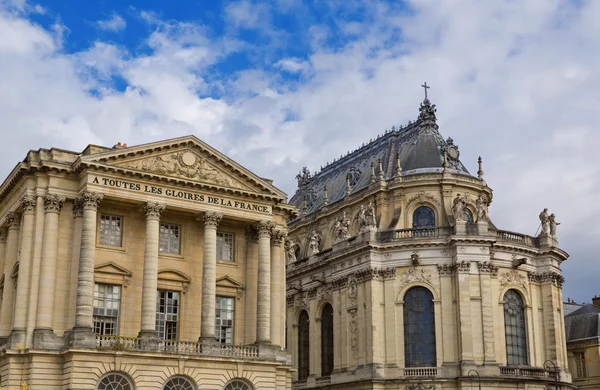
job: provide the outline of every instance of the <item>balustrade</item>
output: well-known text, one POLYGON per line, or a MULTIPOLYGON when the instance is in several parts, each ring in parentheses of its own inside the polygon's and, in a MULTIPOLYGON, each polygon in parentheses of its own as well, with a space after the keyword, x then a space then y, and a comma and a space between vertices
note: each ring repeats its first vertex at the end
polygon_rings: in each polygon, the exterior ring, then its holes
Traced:
POLYGON ((404 368, 403 371, 403 376, 416 376, 420 377, 425 376, 437 376, 438 374, 438 368, 434 367, 415 367, 413 368, 404 368))
POLYGON ((525 377, 544 378, 548 376, 545 370, 541 368, 529 367, 530 368, 520 367, 500 367, 500 375, 503 376, 525 377))

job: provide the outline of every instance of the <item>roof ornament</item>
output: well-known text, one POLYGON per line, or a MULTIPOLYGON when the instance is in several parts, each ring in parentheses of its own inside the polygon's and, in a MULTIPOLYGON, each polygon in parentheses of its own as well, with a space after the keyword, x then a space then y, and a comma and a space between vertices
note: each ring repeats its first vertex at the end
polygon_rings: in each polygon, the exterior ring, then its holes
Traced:
POLYGON ((379 180, 382 181, 384 180, 384 173, 383 169, 382 160, 380 157, 378 161, 379 176, 379 180))
POLYGON ((425 81, 423 85, 420 86, 424 88, 425 96, 425 100, 427 100, 428 99, 427 94, 427 89, 430 89, 430 86, 427 85, 425 81))
POLYGON ((482 160, 481 156, 479 156, 478 161, 478 170, 477 175, 478 173, 478 177, 481 181, 483 179, 483 175, 484 171, 482 169, 482 160))
POLYGON ((419 112, 420 110, 419 119, 421 122, 420 126, 422 131, 426 133, 437 133, 438 128, 436 114, 436 106, 430 102, 427 95, 427 91, 430 87, 425 83, 421 86, 425 89, 425 98, 420 105, 419 112))
POLYGON ((402 171, 401 164, 400 154, 398 152, 396 155, 396 177, 400 177, 402 171))
POLYGON ((306 168, 308 167, 303 167, 299 174, 296 177, 296 178, 298 182, 298 187, 302 187, 309 183, 312 180, 310 171, 306 168))
POLYGON ((326 207, 329 204, 328 191, 326 183, 324 186, 323 192, 324 192, 323 199, 323 203, 326 207))
POLYGON ((350 177, 351 176, 350 173, 347 173, 346 178, 346 196, 349 196, 351 192, 350 177))
POLYGON ((443 153, 443 165, 442 163, 443 171, 444 173, 448 171, 448 159, 447 152, 444 148, 443 153))
POLYGON ((375 183, 375 171, 374 162, 371 162, 371 168, 370 183, 375 183))

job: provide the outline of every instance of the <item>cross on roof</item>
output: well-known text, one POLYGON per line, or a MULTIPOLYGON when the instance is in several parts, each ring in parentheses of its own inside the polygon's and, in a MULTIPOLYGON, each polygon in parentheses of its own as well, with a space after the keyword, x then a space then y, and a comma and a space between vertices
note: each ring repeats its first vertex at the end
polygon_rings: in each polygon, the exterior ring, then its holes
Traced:
POLYGON ((422 85, 420 86, 423 87, 425 92, 425 99, 427 99, 427 89, 428 89, 431 87, 427 85, 426 82, 422 85))

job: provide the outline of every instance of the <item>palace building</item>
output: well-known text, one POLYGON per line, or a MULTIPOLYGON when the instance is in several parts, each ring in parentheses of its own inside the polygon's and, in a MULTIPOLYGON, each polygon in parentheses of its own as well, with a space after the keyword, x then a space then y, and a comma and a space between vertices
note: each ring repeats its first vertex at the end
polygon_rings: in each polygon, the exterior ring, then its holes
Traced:
MULTIPOLYGON (((555 217, 546 210, 539 214, 543 231, 537 238, 495 227, 487 212, 494 194, 484 179, 481 158, 477 175, 471 175, 461 161, 458 147, 451 138, 443 139, 438 128, 435 106, 426 98, 421 105, 418 120, 405 126, 391 129, 370 142, 325 166, 317 174, 305 169, 298 175, 298 190, 289 202, 300 209, 300 215, 290 222, 288 239, 285 243, 287 270, 287 344, 294 366, 293 389, 425 390, 458 389, 546 389, 558 382, 561 389, 573 388, 568 363, 562 303, 562 263, 569 256, 558 247, 555 217)), ((538 220, 538 212, 531 212, 530 219, 538 220)))
POLYGON ((285 348, 285 267, 283 243, 288 221, 298 211, 286 202, 286 195, 272 185, 193 136, 130 147, 119 144, 112 148, 90 145, 81 153, 52 148, 28 152, 0 187, 0 291, 0 387, 19 390, 24 383, 31 389, 118 390, 222 390, 291 389, 292 365, 285 348))

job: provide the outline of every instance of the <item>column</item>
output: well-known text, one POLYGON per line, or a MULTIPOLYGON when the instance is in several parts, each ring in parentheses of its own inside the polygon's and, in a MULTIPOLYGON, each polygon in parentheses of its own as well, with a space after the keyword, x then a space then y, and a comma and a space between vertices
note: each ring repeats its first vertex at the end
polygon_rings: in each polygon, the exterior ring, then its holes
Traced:
POLYGON ((146 215, 146 228, 143 277, 142 300, 141 329, 139 333, 139 337, 156 337, 156 314, 158 261, 159 249, 160 216, 166 205, 153 202, 148 202, 144 207, 144 211, 146 215))
POLYGON ((5 228, 0 228, 0 275, 3 275, 4 271, 5 263, 6 258, 5 257, 6 242, 7 234, 7 229, 5 228))
POLYGON ((76 303, 77 297, 77 285, 79 265, 79 259, 80 253, 82 232, 83 212, 83 204, 80 198, 78 198, 73 201, 72 207, 73 221, 74 225, 71 246, 71 251, 69 283, 68 310, 66 328, 68 329, 72 328, 75 324, 76 303))
POLYGON ((5 254, 4 281, 4 286, 2 304, 0 311, 0 339, 5 339, 11 334, 13 319, 13 308, 15 291, 15 287, 11 279, 11 273, 17 261, 18 255, 18 244, 21 215, 16 213, 9 213, 6 218, 9 226, 6 243, 5 254))
POLYGON ((93 325, 93 305, 94 283, 94 263, 96 243, 97 217, 97 212, 100 201, 103 199, 103 194, 85 191, 79 196, 78 201, 83 205, 83 215, 77 286, 75 327, 73 329, 75 346, 81 341, 82 346, 91 341, 95 340, 92 329, 93 325), (77 334, 82 334, 80 339, 77 334), (86 339, 86 336, 93 339, 86 339))
POLYGON ((258 272, 257 295, 257 343, 270 343, 270 336, 271 332, 270 328, 271 322, 270 318, 271 300, 271 260, 270 241, 271 237, 272 223, 267 221, 260 221, 255 224, 258 235, 258 272))
POLYGON ((458 316, 460 331, 460 349, 459 359, 461 370, 461 375, 467 375, 468 371, 473 368, 474 364, 473 355, 473 339, 472 332, 470 278, 470 262, 466 261, 459 261, 458 258, 456 262, 457 268, 456 278, 457 282, 458 316))
POLYGON ((202 286, 201 327, 201 335, 200 337, 202 341, 215 342, 215 316, 216 294, 216 234, 218 224, 224 215, 216 212, 206 212, 201 216, 204 223, 204 241, 203 264, 202 286))
POLYGON ((23 210, 21 239, 20 248, 19 275, 19 280, 17 285, 15 306, 14 311, 14 324, 11 336, 11 348, 20 349, 25 349, 28 302, 30 295, 30 278, 32 262, 33 248, 36 197, 32 195, 25 195, 21 200, 23 210))
POLYGON ((284 346, 285 344, 284 337, 282 331, 282 327, 285 323, 281 315, 281 302, 285 295, 281 295, 280 289, 281 283, 285 284, 285 276, 282 272, 281 262, 282 240, 285 236, 284 232, 278 229, 273 229, 271 236, 271 298, 270 313, 272 314, 270 320, 271 342, 276 345, 284 346))
POLYGON ((47 194, 44 198, 45 219, 44 219, 40 279, 38 295, 38 308, 34 333, 52 333, 55 291, 56 268, 58 249, 58 240, 59 214, 64 202, 65 198, 54 194, 47 194))

